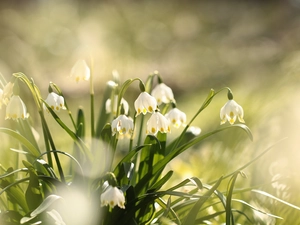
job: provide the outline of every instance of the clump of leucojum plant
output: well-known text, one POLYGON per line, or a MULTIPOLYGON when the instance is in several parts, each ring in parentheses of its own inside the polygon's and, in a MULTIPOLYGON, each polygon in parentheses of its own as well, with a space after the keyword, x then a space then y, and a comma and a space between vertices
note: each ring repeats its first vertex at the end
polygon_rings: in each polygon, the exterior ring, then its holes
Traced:
MULTIPOLYGON (((11 127, 1 127, 0 131, 16 141, 10 147, 12 154, 18 161, 8 169, 1 166, 0 187, 0 224, 89 224, 109 225, 148 224, 175 224, 179 225, 208 224, 212 221, 234 225, 235 215, 249 219, 247 215, 232 208, 231 203, 235 182, 241 170, 250 163, 230 174, 222 176, 216 181, 206 184, 196 177, 189 177, 173 187, 163 188, 171 178, 174 171, 165 171, 166 165, 173 159, 193 146, 218 132, 233 128, 242 128, 252 140, 250 129, 245 124, 234 124, 237 120, 244 123, 242 107, 234 101, 232 91, 227 87, 217 91, 211 90, 192 119, 187 120, 186 115, 176 103, 172 90, 163 80, 157 71, 149 75, 145 82, 138 78, 128 80, 120 84, 117 79, 107 82, 107 87, 102 97, 98 116, 95 115, 95 101, 93 79, 93 74, 85 60, 79 60, 71 70, 71 76, 78 82, 90 81, 90 123, 86 122, 85 110, 80 108, 75 119, 61 90, 54 82, 49 84, 48 93, 41 93, 34 81, 22 73, 14 73, 9 83, 2 76, 0 94, 0 105, 6 112, 5 118, 11 121, 11 127), (229 101, 220 110, 221 125, 229 121, 229 126, 221 126, 216 130, 202 134, 200 128, 192 126, 193 121, 203 110, 207 108, 215 96, 223 91, 227 91, 229 101), (131 109, 125 98, 126 91, 136 84, 141 90, 131 109), (58 149, 54 138, 65 134, 73 143, 72 152, 68 149, 58 149), (22 99, 22 91, 24 86, 29 89, 36 107, 26 109, 26 103, 22 99), (38 114, 40 126, 39 142, 29 116, 35 109, 38 114), (128 144, 125 156, 118 160, 117 154, 120 141, 128 144), (67 121, 62 121, 60 113, 68 112, 72 125, 67 127, 67 121), (172 129, 181 129, 181 134, 167 141, 172 129), (216 204, 221 205, 222 210, 209 213, 208 208, 216 204), (55 121, 62 129, 53 131, 48 126, 55 121), (225 182, 229 185, 226 191, 219 191, 220 184, 225 182), (188 192, 180 190, 186 186, 192 187, 188 192), (90 130, 90 135, 86 130, 87 126, 90 130), (153 87, 154 82, 159 83, 153 87)), ((257 210, 252 206, 241 200, 240 203, 257 210)))

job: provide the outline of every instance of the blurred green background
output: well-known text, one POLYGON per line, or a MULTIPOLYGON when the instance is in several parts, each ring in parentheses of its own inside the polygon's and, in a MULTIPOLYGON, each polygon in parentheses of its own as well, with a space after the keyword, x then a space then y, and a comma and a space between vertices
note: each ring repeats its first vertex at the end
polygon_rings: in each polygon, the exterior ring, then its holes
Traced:
MULTIPOLYGON (((249 179, 241 179, 238 184, 241 188, 266 182, 261 188, 300 207, 299 185, 300 181, 300 131, 300 0, 270 1, 143 1, 118 0, 106 1, 25 1, 0 1, 0 73, 9 80, 11 73, 22 72, 33 78, 46 98, 49 81, 57 83, 67 97, 71 108, 75 113, 79 104, 88 110, 87 99, 89 92, 88 82, 77 84, 68 78, 71 68, 78 59, 83 58, 89 62, 91 55, 94 62, 93 70, 95 78, 95 100, 101 104, 102 99, 101 94, 114 69, 118 70, 121 80, 137 77, 145 79, 149 73, 158 70, 168 86, 172 87, 179 108, 187 113, 188 118, 192 118, 211 88, 217 90, 225 86, 230 87, 234 94, 234 98, 244 109, 246 123, 253 132, 254 142, 249 141, 242 131, 233 129, 216 135, 175 160, 170 166, 176 173, 175 177, 182 180, 188 176, 197 176, 205 182, 209 182, 240 167, 270 146, 285 137, 287 138, 274 146, 271 152, 245 170, 249 179), (268 182, 278 178, 282 179, 272 184, 268 182)), ((201 127, 203 134, 219 127, 219 110, 227 100, 225 92, 216 97, 209 107, 200 115, 193 125, 201 127)), ((292 223, 287 219, 276 224, 299 224, 295 218, 300 218, 300 213, 279 203, 251 194, 250 199, 269 208, 272 213, 291 219, 292 223)), ((38 127, 37 114, 29 96, 26 105, 34 123, 38 127)), ((131 105, 138 94, 138 86, 131 89, 125 96, 131 105)), ((10 163, 6 149, 0 151, 1 163, 8 167, 10 163)), ((66 143, 63 135, 56 136, 60 148, 70 148, 66 143)), ((0 123, 1 127, 8 122, 3 119, 0 123)), ((271 220, 265 224, 275 224, 271 220)), ((170 136, 175 135, 179 132, 175 131, 170 136)), ((6 137, 1 135, 3 143, 6 137)), ((24 95, 29 94, 24 90, 24 95)))

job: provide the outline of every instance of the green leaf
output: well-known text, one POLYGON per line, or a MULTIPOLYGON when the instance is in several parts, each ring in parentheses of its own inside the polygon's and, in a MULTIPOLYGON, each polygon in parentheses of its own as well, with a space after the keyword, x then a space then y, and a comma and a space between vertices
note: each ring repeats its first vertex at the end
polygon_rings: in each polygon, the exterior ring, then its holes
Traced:
POLYGON ((29 152, 32 156, 37 157, 40 155, 40 151, 29 141, 23 136, 15 131, 7 128, 0 127, 0 132, 7 134, 16 139, 24 146, 25 146, 26 150, 28 150, 28 154, 29 152))
POLYGON ((113 137, 112 135, 111 124, 107 123, 103 128, 100 135, 102 141, 104 141, 106 143, 111 145, 113 137))
POLYGON ((26 201, 30 210, 33 210, 39 206, 43 200, 43 196, 41 190, 39 179, 34 167, 28 162, 24 160, 22 161, 26 168, 28 168, 29 176, 29 183, 27 189, 25 193, 26 201))
POLYGON ((277 219, 282 219, 284 218, 268 213, 263 211, 259 209, 244 201, 239 199, 232 199, 232 201, 238 202, 243 204, 247 206, 253 210, 268 216, 273 217, 277 219))
POLYGON ((77 136, 76 133, 75 133, 64 123, 61 120, 56 114, 50 106, 43 100, 42 100, 45 104, 47 108, 53 117, 60 126, 65 130, 78 146, 79 148, 86 157, 87 157, 90 162, 92 158, 92 156, 89 150, 85 144, 82 140, 82 139, 77 136))
POLYGON ((78 137, 83 138, 85 137, 85 119, 83 109, 79 108, 81 109, 78 109, 77 117, 76 126, 76 134, 78 137))
POLYGON ((286 205, 290 207, 295 209, 300 210, 300 207, 292 204, 288 202, 274 196, 266 192, 259 190, 254 189, 252 190, 251 191, 265 196, 269 198, 273 199, 286 205))
POLYGON ((203 204, 206 202, 215 191, 221 183, 223 177, 221 177, 216 184, 212 187, 200 198, 199 199, 188 214, 185 218, 183 223, 181 224, 184 225, 189 225, 194 224, 198 213, 203 204))
POLYGON ((243 129, 249 136, 251 140, 252 136, 252 135, 249 128, 245 125, 241 124, 236 124, 234 125, 229 126, 225 127, 222 127, 218 129, 199 136, 184 144, 171 151, 168 146, 166 151, 170 153, 165 156, 165 157, 154 165, 153 169, 153 173, 157 173, 157 172, 162 170, 172 159, 186 150, 200 142, 209 137, 219 132, 229 129, 235 128, 237 127, 243 129))
POLYGON ((0 190, 0 196, 5 191, 10 198, 10 200, 14 205, 15 203, 17 204, 22 208, 25 213, 27 213, 29 210, 28 206, 26 202, 25 195, 23 191, 18 184, 26 180, 28 180, 28 178, 23 179, 16 181, 15 180, 13 174, 20 171, 24 171, 23 169, 14 171, 12 170, 14 169, 10 168, 7 170, 7 174, 1 176, 0 179, 0 186, 2 190, 1 192, 0 190))
POLYGON ((225 211, 226 209, 226 224, 231 225, 229 224, 234 224, 234 218, 232 214, 231 203, 232 196, 236 179, 240 172, 239 171, 235 173, 231 178, 228 185, 227 193, 226 206, 225 211))
POLYGON ((168 173, 157 182, 148 189, 152 190, 154 192, 158 190, 170 179, 173 174, 173 171, 169 171, 168 173))

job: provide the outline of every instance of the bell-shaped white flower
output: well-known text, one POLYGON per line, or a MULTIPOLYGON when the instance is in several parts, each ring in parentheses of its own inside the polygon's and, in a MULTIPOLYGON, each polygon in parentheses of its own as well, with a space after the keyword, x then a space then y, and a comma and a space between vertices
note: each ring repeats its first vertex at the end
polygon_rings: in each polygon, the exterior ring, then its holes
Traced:
POLYGON ((147 123, 147 128, 146 133, 149 134, 155 135, 158 133, 156 132, 166 133, 170 133, 170 123, 168 119, 163 115, 159 112, 154 112, 149 119, 147 123))
POLYGON ((243 123, 245 122, 243 118, 244 114, 243 108, 233 100, 231 99, 232 100, 228 100, 228 102, 222 107, 220 111, 221 125, 225 123, 227 120, 230 124, 234 124, 235 120, 236 122, 237 117, 239 121, 243 123))
POLYGON ((78 60, 72 68, 71 71, 70 76, 74 78, 76 82, 79 82, 81 80, 89 80, 90 76, 90 69, 87 64, 85 60, 78 60))
POLYGON ((159 83, 152 91, 151 94, 157 101, 158 105, 165 103, 166 104, 171 102, 175 102, 175 101, 172 89, 163 83, 159 83))
POLYGON ((130 118, 124 115, 121 115, 112 121, 111 127, 112 131, 112 135, 114 135, 118 132, 121 135, 126 135, 130 136, 133 132, 134 128, 133 120, 130 118))
POLYGON ((7 105, 6 110, 6 119, 11 119, 15 120, 20 118, 22 119, 26 119, 28 116, 26 106, 22 100, 18 95, 13 95, 10 99, 10 100, 7 105))
POLYGON ((112 208, 114 208, 117 204, 120 208, 125 209, 125 199, 124 195, 122 191, 116 187, 108 186, 106 190, 102 193, 100 198, 101 200, 101 206, 108 206, 108 205, 112 208))
POLYGON ((152 113, 156 110, 157 106, 157 102, 155 98, 146 92, 142 92, 135 101, 134 104, 135 109, 137 113, 136 116, 137 116, 141 113, 143 113, 145 115, 147 112, 152 113))
MULTIPOLYGON (((117 113, 118 95, 115 95, 114 98, 113 105, 112 107, 112 103, 111 99, 107 99, 105 106, 106 112, 107 113, 111 113, 112 111, 113 115, 116 115, 117 113)), ((122 104, 123 105, 124 113, 125 114, 127 115, 129 111, 129 105, 127 101, 123 98, 122 97, 120 104, 122 104)))
POLYGON ((14 83, 8 82, 4 87, 2 91, 1 89, 2 94, 1 92, 1 98, 0 96, 1 101, 0 105, 2 106, 2 104, 3 104, 7 105, 9 101, 11 96, 13 95, 13 91, 14 83))
MULTIPOLYGON (((64 104, 64 98, 61 96, 53 92, 52 92, 50 93, 49 93, 45 101, 52 109, 53 110, 58 112, 62 109, 66 109, 65 105, 64 104)), ((45 104, 43 106, 44 110, 48 111, 48 110, 45 104)))
POLYGON ((186 114, 178 109, 176 108, 174 108, 170 110, 165 116, 171 123, 174 127, 179 128, 181 125, 184 126, 186 125, 186 114))
POLYGON ((200 127, 195 126, 191 126, 187 129, 187 133, 188 132, 194 135, 194 136, 198 136, 201 132, 202 131, 200 127))

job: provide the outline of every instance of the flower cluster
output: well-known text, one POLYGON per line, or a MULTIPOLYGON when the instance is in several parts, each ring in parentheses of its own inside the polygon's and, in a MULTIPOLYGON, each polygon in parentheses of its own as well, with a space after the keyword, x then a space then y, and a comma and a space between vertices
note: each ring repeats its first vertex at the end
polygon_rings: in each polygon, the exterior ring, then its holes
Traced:
MULTIPOLYGON (((174 125, 174 127, 178 128, 186 125, 186 114, 178 109, 173 107, 169 112, 164 115, 160 112, 159 106, 163 104, 172 104, 174 106, 175 101, 174 96, 172 89, 163 83, 159 83, 156 87, 154 87, 150 95, 147 91, 142 91, 137 98, 134 103, 135 111, 136 111, 135 118, 141 114, 145 115, 148 113, 152 114, 147 123, 146 134, 155 135, 159 132, 164 133, 170 133, 171 131, 170 124, 174 125)), ((123 111, 125 115, 120 115, 112 121, 111 126, 113 135, 119 133, 120 135, 129 134, 128 137, 130 137, 134 130, 134 125, 133 120, 129 117, 127 117, 129 110, 129 105, 127 101, 122 98, 120 103, 124 110, 123 111)), ((118 105, 118 95, 115 95, 112 102, 111 98, 106 101, 106 112, 110 113, 112 112, 115 117, 117 115, 118 105)))
MULTIPOLYGON (((182 221, 193 224, 192 218, 198 218, 191 208, 192 204, 199 205, 194 200, 181 212, 176 215, 179 204, 178 200, 165 202, 164 198, 169 195, 178 198, 184 204, 192 198, 196 199, 198 195, 186 193, 181 194, 177 189, 185 186, 189 180, 199 189, 205 187, 199 179, 195 177, 186 180, 168 190, 159 190, 169 179, 174 171, 170 171, 164 176, 164 171, 170 161, 183 152, 201 141, 206 137, 235 126, 223 127, 199 137, 201 131, 200 127, 192 126, 193 121, 205 107, 209 105, 212 99, 218 92, 211 91, 203 104, 188 123, 186 113, 178 109, 172 89, 165 84, 157 72, 148 77, 146 85, 138 78, 128 80, 121 85, 112 81, 107 83, 109 87, 105 97, 106 103, 102 105, 97 122, 94 115, 94 95, 91 71, 84 60, 79 60, 72 69, 70 75, 78 82, 85 80, 90 80, 90 95, 91 99, 90 118, 90 135, 87 139, 85 130, 86 124, 85 115, 82 108, 78 109, 77 118, 74 119, 62 92, 56 84, 50 83, 47 97, 44 99, 36 85, 28 77, 21 73, 14 74, 15 82, 8 82, 0 91, 0 107, 6 104, 6 118, 16 120, 17 131, 2 129, 20 141, 22 148, 18 153, 26 153, 22 162, 25 167, 21 171, 28 171, 26 179, 19 179, 27 184, 19 186, 26 189, 17 194, 22 197, 8 199, 21 210, 14 224, 40 224, 46 220, 47 224, 75 224, 67 218, 72 214, 53 203, 62 198, 70 207, 69 196, 64 190, 84 193, 81 200, 77 200, 77 205, 84 205, 80 208, 96 209, 93 211, 87 210, 84 217, 88 220, 83 222, 87 224, 154 224, 154 221, 164 224, 173 224, 173 218, 163 211, 172 207, 178 225, 182 221), (41 119, 42 132, 44 143, 41 149, 33 134, 33 128, 27 120, 24 124, 20 119, 28 118, 27 108, 19 95, 17 80, 23 81, 31 92, 41 119), (51 130, 44 115, 51 115, 73 141, 73 152, 67 153, 56 148, 51 130), (135 81, 139 81, 140 92, 133 104, 127 102, 124 98, 126 90, 135 81), (73 127, 69 128, 58 112, 67 108, 73 127), (181 134, 172 141, 167 140, 172 127, 177 128, 183 127, 181 134), (125 155, 118 154, 119 145, 119 139, 125 137, 130 138, 129 142, 123 142, 122 148, 128 144, 121 153, 125 155), (60 154, 68 157, 73 160, 68 169, 64 167, 66 163, 60 161, 60 154), (156 203, 160 204, 161 208, 160 212, 154 212, 156 203), (158 84, 152 87, 154 77, 158 79, 158 84), (54 164, 58 170, 52 169, 54 164), (132 104, 135 110, 130 110, 132 104), (123 157, 118 163, 119 156, 123 157), (97 223, 89 222, 99 220, 97 223), (135 131, 136 127, 140 129, 135 131)), ((244 113, 242 107, 235 102, 230 89, 226 88, 228 92, 228 101, 220 110, 221 125, 228 121, 232 125, 237 120, 244 123, 244 113)), ((2 169, 8 173, 0 177, 0 183, 6 184, 6 191, 10 194, 7 187, 20 184, 7 176, 20 172, 19 168, 13 171, 2 169)), ((215 192, 223 177, 210 188, 211 193, 215 192)), ((249 132, 245 125, 237 125, 249 132)), ((2 224, 2 212, 0 208, 0 224, 2 224)), ((16 209, 7 207, 7 211, 16 209)), ((203 201, 210 199, 206 197, 203 201)))

